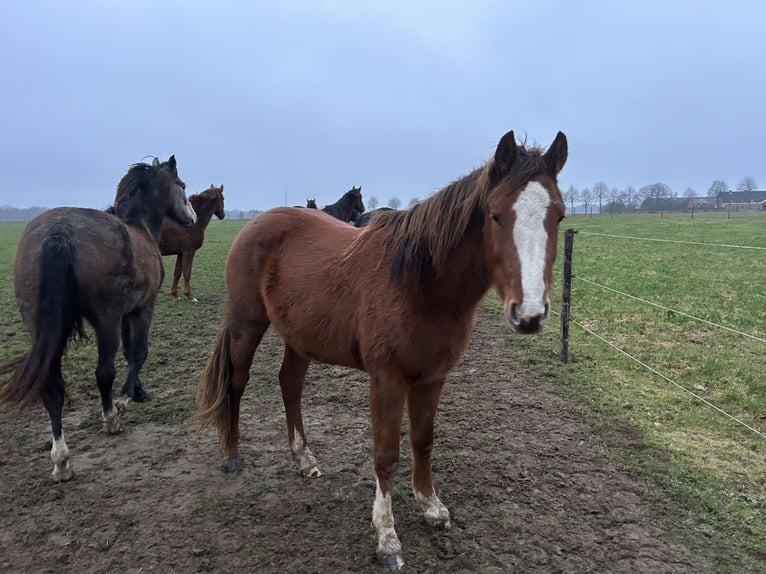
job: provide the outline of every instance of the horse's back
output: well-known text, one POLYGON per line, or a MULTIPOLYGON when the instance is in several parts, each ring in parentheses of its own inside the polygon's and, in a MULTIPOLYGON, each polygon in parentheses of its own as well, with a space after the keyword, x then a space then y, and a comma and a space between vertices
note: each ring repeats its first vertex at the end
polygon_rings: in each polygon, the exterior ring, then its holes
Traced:
POLYGON ((361 232, 357 229, 317 210, 289 208, 273 208, 263 213, 244 227, 235 239, 227 259, 226 278, 231 318, 237 315, 256 321, 268 320, 288 344, 305 355, 322 361, 359 367, 358 357, 354 357, 354 316, 359 310, 358 294, 352 276, 344 271, 343 259, 348 247, 361 232), (330 354, 326 342, 339 342, 335 346, 338 351, 330 354))
POLYGON ((131 229, 115 216, 96 209, 68 207, 50 209, 35 218, 26 226, 18 245, 14 267, 16 296, 25 321, 31 320, 36 304, 40 282, 44 271, 40 266, 44 245, 54 243, 70 245, 73 251, 72 265, 83 307, 89 309, 99 305, 112 305, 118 300, 120 309, 129 310, 139 304, 148 290, 158 289, 162 276, 161 262, 157 248, 145 231, 131 229))

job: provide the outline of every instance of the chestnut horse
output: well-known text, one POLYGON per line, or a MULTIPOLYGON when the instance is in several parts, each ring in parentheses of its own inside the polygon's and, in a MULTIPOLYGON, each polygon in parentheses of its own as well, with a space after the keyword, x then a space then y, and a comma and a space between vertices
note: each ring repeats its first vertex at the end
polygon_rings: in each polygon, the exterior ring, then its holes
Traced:
POLYGON ((214 214, 220 220, 225 219, 223 185, 216 187, 212 183, 209 188, 197 194, 191 195, 188 199, 197 215, 197 223, 190 227, 185 227, 167 216, 163 221, 160 236, 159 247, 162 255, 176 255, 176 259, 171 288, 171 294, 173 298, 178 298, 178 283, 182 273, 184 281, 184 294, 186 299, 197 302, 191 291, 190 280, 192 265, 195 253, 202 246, 204 239, 204 232, 214 214))
POLYGON ((83 318, 94 327, 98 348, 98 361, 95 373, 101 401, 106 432, 115 433, 121 431, 120 416, 130 398, 140 402, 147 397, 139 379, 139 372, 147 357, 148 334, 156 296, 163 278, 162 262, 157 243, 163 217, 168 216, 185 225, 193 225, 196 216, 184 193, 185 185, 178 176, 175 157, 171 156, 167 162, 132 165, 118 184, 114 205, 106 211, 71 207, 60 207, 43 212, 26 226, 17 248, 14 269, 16 300, 32 342, 30 351, 0 365, 0 373, 14 372, 0 394, 1 400, 26 406, 41 400, 50 417, 53 437, 51 456, 54 466, 52 474, 55 481, 69 480, 73 475, 62 430, 62 417, 65 395, 61 361, 70 337, 84 336, 83 318), (114 361, 121 337, 129 371, 120 398, 113 402, 112 387, 115 376, 114 361))
MULTIPOLYGON (((365 208, 362 198, 361 189, 361 187, 353 187, 342 196, 339 200, 332 204, 327 205, 320 210, 346 223, 353 221, 360 214, 364 212, 365 208)), ((307 199, 307 208, 309 206, 307 199)))
POLYGON ((500 140, 493 157, 481 167, 408 210, 381 212, 363 229, 345 225, 306 209, 274 208, 247 224, 233 241, 226 265, 228 300, 223 326, 196 393, 200 426, 216 426, 226 458, 225 471, 240 469, 239 436, 240 401, 247 382, 254 353, 270 323, 286 344, 279 378, 286 414, 289 449, 302 473, 308 477, 320 475, 316 459, 308 447, 301 411, 301 396, 310 360, 356 368, 369 373, 374 462, 377 484, 372 520, 377 532, 377 554, 394 571, 403 565, 401 545, 394 528, 391 485, 399 460, 400 427, 405 402, 409 411, 414 495, 429 524, 450 528, 450 513, 437 496, 432 483, 431 458, 436 413, 445 379, 465 351, 478 305, 490 287, 496 286, 503 300, 503 314, 511 329, 522 334, 539 332, 549 312, 549 289, 557 245, 557 229, 566 209, 556 179, 567 158, 567 138, 560 131, 547 152, 517 144, 511 131, 500 140))

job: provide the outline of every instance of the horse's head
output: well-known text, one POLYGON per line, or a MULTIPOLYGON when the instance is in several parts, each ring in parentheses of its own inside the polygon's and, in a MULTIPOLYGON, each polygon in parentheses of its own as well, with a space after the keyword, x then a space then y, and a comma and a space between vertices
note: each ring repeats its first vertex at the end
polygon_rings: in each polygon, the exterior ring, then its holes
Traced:
POLYGON ((498 144, 494 158, 488 165, 488 188, 485 212, 485 241, 489 267, 494 281, 503 299, 504 316, 515 332, 534 333, 539 331, 549 312, 549 291, 552 275, 552 266, 556 256, 558 227, 565 214, 565 206, 557 182, 557 176, 567 160, 567 137, 560 131, 546 153, 536 148, 530 149, 517 145, 512 131, 504 135, 498 144))
POLYGON ((212 183, 210 188, 215 194, 216 201, 215 208, 213 212, 216 217, 221 220, 225 219, 224 198, 223 193, 224 187, 223 183, 219 187, 215 187, 212 183))
POLYGON ((352 210, 358 212, 359 214, 364 213, 365 207, 362 199, 361 186, 358 187, 354 186, 347 193, 350 199, 350 206, 352 210))
POLYGON ((175 156, 171 155, 167 162, 160 163, 158 159, 154 158, 152 165, 153 170, 152 185, 160 199, 160 203, 164 205, 164 215, 187 227, 195 224, 197 219, 196 214, 185 193, 185 184, 178 175, 175 156))
POLYGON ((318 207, 314 198, 310 198, 312 199, 307 199, 306 204, 306 208, 317 209, 318 209, 318 207))

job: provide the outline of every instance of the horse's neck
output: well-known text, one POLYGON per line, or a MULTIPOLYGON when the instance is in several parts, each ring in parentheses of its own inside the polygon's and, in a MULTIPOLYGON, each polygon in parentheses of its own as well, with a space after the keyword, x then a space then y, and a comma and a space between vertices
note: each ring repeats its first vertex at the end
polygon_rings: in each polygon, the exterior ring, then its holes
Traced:
POLYGON ((470 308, 475 308, 493 284, 485 253, 483 226, 478 216, 469 225, 463 237, 458 243, 441 269, 437 270, 434 278, 439 287, 435 290, 440 293, 440 297, 444 298, 443 303, 453 309, 470 308))
POLYGON ((196 226, 202 229, 206 228, 212 218, 213 214, 213 207, 203 210, 197 213, 197 219, 196 226))

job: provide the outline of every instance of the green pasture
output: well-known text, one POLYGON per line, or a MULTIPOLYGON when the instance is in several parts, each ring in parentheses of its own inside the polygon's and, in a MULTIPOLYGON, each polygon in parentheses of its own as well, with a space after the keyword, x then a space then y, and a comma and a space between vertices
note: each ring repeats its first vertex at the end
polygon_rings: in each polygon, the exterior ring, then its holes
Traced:
POLYGON ((621 463, 660 482, 662 496, 677 502, 691 528, 723 533, 742 571, 766 571, 766 439, 675 386, 679 385, 766 435, 766 250, 641 240, 613 236, 766 248, 766 212, 728 213, 658 214, 571 216, 564 221, 554 281, 551 326, 542 337, 510 340, 530 360, 538 361, 560 392, 587 404, 595 422, 624 453, 621 463), (559 363, 563 229, 578 229, 574 239, 571 314, 569 337, 570 364, 559 363), (583 326, 648 366, 641 365, 586 331, 583 326), (670 382, 646 367, 650 367, 674 382, 670 382), (655 307, 636 298, 664 307, 655 307))
MULTIPOLYGON (((677 214, 569 216, 561 228, 576 227, 571 318, 677 383, 761 432, 766 433, 766 343, 733 331, 766 340, 766 251, 624 239, 601 234, 705 243, 766 247, 766 212, 724 214, 677 214), (661 309, 591 284, 598 284, 665 307, 661 309), (726 330, 688 318, 682 313, 731 328, 726 330)), ((692 532, 711 531, 726 542, 720 550, 721 571, 762 571, 766 562, 766 440, 621 354, 574 323, 570 327, 570 362, 564 366, 559 359, 558 325, 561 288, 561 256, 554 275, 553 314, 545 333, 536 337, 508 336, 510 352, 539 369, 541 385, 549 385, 571 400, 592 425, 598 438, 615 447, 615 463, 657 485, 658 496, 672 502, 692 532)), ((162 386, 152 383, 158 399, 135 407, 137 416, 150 420, 189 420, 189 397, 216 336, 225 295, 223 268, 229 245, 246 221, 211 221, 204 245, 195 258, 192 285, 199 302, 193 315, 168 295, 173 258, 165 258, 166 278, 157 305, 146 371, 163 372, 162 386)), ((14 249, 25 224, 0 222, 0 359, 26 350, 27 340, 13 298, 12 271, 14 249)), ((74 400, 98 401, 93 376, 95 353, 93 340, 71 348, 65 361, 74 400)), ((496 296, 490 295, 485 304, 499 306, 496 296)), ((124 379, 124 365, 118 365, 118 378, 124 379)), ((690 537, 689 544, 700 543, 698 536, 690 537)))

